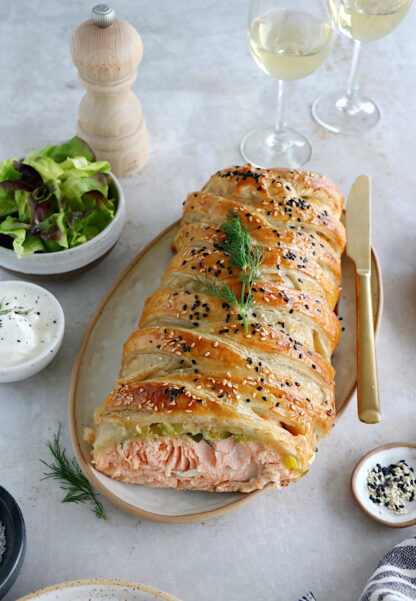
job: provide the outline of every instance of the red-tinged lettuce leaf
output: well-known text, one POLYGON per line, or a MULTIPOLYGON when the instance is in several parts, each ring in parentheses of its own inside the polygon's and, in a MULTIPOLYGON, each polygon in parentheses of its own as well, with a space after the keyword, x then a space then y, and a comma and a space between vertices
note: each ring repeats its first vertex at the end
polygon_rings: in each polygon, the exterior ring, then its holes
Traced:
POLYGON ((44 182, 60 180, 64 178, 64 170, 54 160, 49 157, 38 157, 37 159, 30 161, 27 158, 25 165, 28 165, 38 172, 44 182))
POLYGON ((23 164, 17 161, 13 161, 13 169, 20 179, 11 179, 0 182, 0 218, 17 212, 18 208, 16 201, 16 192, 21 191, 31 192, 39 183, 43 184, 42 180, 37 172, 29 166, 23 164))
POLYGON ((42 186, 35 189, 32 194, 33 199, 38 203, 43 203, 48 200, 48 208, 49 214, 60 212, 65 212, 66 208, 63 196, 58 183, 54 181, 49 181, 42 186))
POLYGON ((53 214, 50 202, 47 198, 46 200, 36 202, 32 200, 31 204, 33 217, 32 220, 34 224, 39 224, 44 221, 53 214))
POLYGON ((86 209, 92 208, 96 207, 105 213, 107 213, 111 216, 111 220, 114 217, 115 211, 114 201, 107 198, 100 191, 96 190, 91 190, 91 191, 84 193, 82 197, 82 200, 86 209))
POLYGON ((9 195, 13 195, 16 190, 23 190, 32 191, 33 189, 32 185, 26 182, 21 179, 15 180, 7 180, 0 183, 0 190, 9 195))
POLYGON ((60 207, 58 201, 49 184, 46 184, 37 188, 32 192, 20 190, 15 190, 15 200, 18 211, 19 220, 32 226, 41 222, 54 213, 60 212, 60 207))
POLYGON ((31 228, 31 233, 33 236, 37 236, 41 238, 45 241, 49 241, 57 243, 60 248, 68 248, 66 217, 64 213, 55 213, 45 219, 31 228))
POLYGON ((18 180, 22 185, 21 189, 33 190, 38 187, 43 185, 43 181, 41 176, 39 172, 32 166, 22 162, 16 161, 14 163, 14 167, 20 174, 20 179, 18 180), (24 183, 26 187, 22 187, 24 183))

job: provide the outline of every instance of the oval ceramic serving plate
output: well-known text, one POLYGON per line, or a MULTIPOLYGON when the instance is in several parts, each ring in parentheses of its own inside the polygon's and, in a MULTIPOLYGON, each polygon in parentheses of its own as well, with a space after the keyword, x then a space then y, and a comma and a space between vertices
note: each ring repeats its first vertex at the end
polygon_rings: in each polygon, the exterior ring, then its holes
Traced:
POLYGON ((117 580, 103 579, 93 579, 91 580, 82 580, 62 583, 36 591, 17 600, 18 601, 87 601, 154 601, 162 599, 166 601, 180 601, 178 598, 145 585, 117 580))
MULTIPOLYGON (((146 519, 165 522, 187 522, 204 520, 230 512, 253 500, 262 490, 247 494, 239 493, 216 493, 152 488, 120 482, 107 477, 92 468, 89 461, 90 447, 83 439, 84 427, 91 425, 93 412, 104 400, 112 389, 120 367, 122 347, 125 341, 137 326, 146 298, 156 290, 167 265, 172 256, 171 243, 178 224, 176 221, 156 238, 133 260, 104 297, 92 318, 83 340, 73 368, 69 400, 69 417, 72 440, 78 462, 89 480, 101 493, 121 509, 146 519)), ((339 314, 345 327, 340 343, 334 355, 333 364, 336 370, 336 408, 339 416, 354 393, 356 382, 355 271, 352 261, 345 256, 342 261, 343 277, 343 288, 339 308, 339 314)), ((375 327, 377 333, 382 307, 382 289, 380 272, 376 255, 372 252, 372 284, 375 327)))

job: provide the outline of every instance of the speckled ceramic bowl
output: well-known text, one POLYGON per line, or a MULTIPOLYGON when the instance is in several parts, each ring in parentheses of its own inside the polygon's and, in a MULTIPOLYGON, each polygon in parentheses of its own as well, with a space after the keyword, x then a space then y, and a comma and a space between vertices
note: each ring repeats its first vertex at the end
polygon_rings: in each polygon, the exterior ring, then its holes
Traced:
POLYGON ((0 266, 13 273, 40 276, 54 276, 73 273, 84 269, 88 266, 92 266, 113 249, 121 234, 125 220, 125 201, 121 186, 115 176, 110 173, 112 180, 111 185, 113 194, 117 199, 117 208, 115 216, 108 226, 98 235, 84 244, 70 249, 49 253, 35 253, 26 257, 18 258, 14 251, 0 246, 0 266))
POLYGON ((51 587, 45 588, 21 598, 17 601, 83 601, 87 600, 92 601, 160 601, 161 599, 165 601, 181 601, 169 594, 146 585, 118 580, 102 579, 94 579, 92 580, 82 580, 62 583, 51 587))
POLYGON ((30 292, 40 297, 48 308, 56 323, 56 329, 53 336, 48 344, 34 356, 26 361, 9 366, 4 366, 0 365, 0 383, 8 383, 15 382, 26 379, 38 373, 48 365, 59 351, 63 339, 65 327, 65 318, 63 310, 59 302, 54 295, 44 288, 30 282, 18 281, 7 281, 0 282, 0 299, 7 295, 10 284, 21 293, 30 292))
POLYGON ((0 521, 5 527, 6 548, 0 562, 0 599, 4 597, 9 589, 15 581, 23 563, 26 541, 25 526, 23 516, 19 507, 13 498, 5 489, 0 486, 0 521))

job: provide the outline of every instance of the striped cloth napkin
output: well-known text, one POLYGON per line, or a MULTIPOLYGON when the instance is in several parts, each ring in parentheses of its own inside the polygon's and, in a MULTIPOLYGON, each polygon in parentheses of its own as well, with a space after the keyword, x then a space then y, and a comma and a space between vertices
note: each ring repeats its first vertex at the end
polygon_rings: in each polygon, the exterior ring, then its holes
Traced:
MULTIPOLYGON (((416 535, 406 540, 396 546, 383 557, 367 584, 361 596, 359 601, 414 601, 416 598, 416 535)), ((312 593, 310 592, 299 599, 299 601, 316 601, 312 593)))
POLYGON ((416 536, 407 539, 396 546, 384 556, 374 573, 368 582, 359 601, 414 601, 416 598, 416 536))

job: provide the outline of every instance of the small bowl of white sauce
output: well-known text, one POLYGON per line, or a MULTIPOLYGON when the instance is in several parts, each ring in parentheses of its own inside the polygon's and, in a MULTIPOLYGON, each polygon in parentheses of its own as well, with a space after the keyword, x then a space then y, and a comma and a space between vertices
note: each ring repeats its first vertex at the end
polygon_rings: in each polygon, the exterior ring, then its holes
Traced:
POLYGON ((45 289, 30 282, 18 281, 1 281, 0 286, 0 383, 14 382, 25 379, 39 372, 49 364, 57 353, 61 345, 64 333, 65 321, 63 310, 57 299, 45 289))

